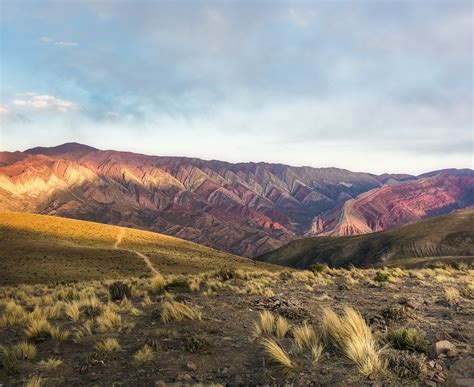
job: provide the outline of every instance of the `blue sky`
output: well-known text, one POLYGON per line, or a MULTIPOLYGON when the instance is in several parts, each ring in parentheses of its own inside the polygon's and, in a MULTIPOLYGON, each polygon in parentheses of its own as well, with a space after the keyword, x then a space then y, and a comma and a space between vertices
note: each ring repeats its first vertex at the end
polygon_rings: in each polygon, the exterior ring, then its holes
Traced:
POLYGON ((48 146, 70 141, 86 143, 100 148, 126 150, 159 155, 190 156, 231 161, 259 161, 280 162, 294 165, 333 166, 362 171, 418 173, 448 167, 473 167, 473 6, 471 1, 229 1, 46 1, 2 0, 0 4, 1 18, 0 120, 2 150, 17 150, 39 145, 48 146))

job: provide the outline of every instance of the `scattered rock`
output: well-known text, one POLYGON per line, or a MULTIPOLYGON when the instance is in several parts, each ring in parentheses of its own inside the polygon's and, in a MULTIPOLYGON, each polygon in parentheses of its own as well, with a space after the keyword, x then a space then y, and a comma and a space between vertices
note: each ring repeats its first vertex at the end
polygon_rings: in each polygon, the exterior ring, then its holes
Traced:
POLYGON ((188 361, 186 365, 186 367, 187 369, 195 372, 196 370, 197 372, 197 368, 196 364, 190 361, 188 361))
POLYGON ((458 351, 457 350, 455 345, 450 342, 446 340, 442 340, 435 343, 432 348, 432 355, 435 357, 440 357, 441 355, 445 355, 451 357, 456 355, 458 351))

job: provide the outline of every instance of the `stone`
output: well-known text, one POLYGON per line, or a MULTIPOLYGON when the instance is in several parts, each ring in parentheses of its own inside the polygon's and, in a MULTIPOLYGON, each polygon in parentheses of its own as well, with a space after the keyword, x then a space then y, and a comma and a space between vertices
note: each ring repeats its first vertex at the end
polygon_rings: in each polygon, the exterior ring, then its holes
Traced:
POLYGON ((457 350, 455 345, 450 342, 446 340, 442 340, 435 343, 432 348, 432 355, 435 357, 440 357, 440 355, 445 355, 451 357, 456 355, 457 354, 457 350))
POLYGON ((186 367, 187 369, 195 372, 197 369, 197 368, 196 364, 190 361, 188 363, 187 361, 186 367))

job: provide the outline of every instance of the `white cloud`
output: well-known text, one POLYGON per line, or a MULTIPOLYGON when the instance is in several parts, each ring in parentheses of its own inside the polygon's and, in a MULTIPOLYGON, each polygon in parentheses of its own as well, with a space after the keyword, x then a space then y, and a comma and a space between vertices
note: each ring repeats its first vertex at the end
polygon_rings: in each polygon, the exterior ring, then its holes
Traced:
POLYGON ((78 43, 73 41, 68 41, 58 40, 48 37, 44 36, 40 38, 40 41, 45 44, 52 45, 63 48, 76 47, 79 45, 78 43))
POLYGON ((37 95, 33 93, 25 93, 24 95, 30 98, 13 99, 12 104, 21 108, 24 108, 36 110, 50 110, 62 112, 73 110, 77 109, 77 105, 70 101, 57 98, 53 96, 47 95, 37 95))
POLYGON ((78 45, 78 43, 77 42, 69 41, 57 41, 53 43, 55 44, 53 45, 60 47, 77 47, 78 45))

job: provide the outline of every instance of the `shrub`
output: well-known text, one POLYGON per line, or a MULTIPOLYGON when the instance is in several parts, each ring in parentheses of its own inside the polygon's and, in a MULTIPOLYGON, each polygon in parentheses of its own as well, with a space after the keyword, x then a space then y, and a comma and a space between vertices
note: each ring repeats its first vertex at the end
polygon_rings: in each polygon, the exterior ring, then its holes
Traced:
POLYGON ((117 281, 108 286, 110 299, 113 301, 122 300, 126 297, 129 298, 131 297, 131 287, 120 281, 117 281))
POLYGON ((374 277, 374 281, 381 283, 384 282, 388 282, 390 279, 390 274, 386 272, 378 271, 377 271, 374 277))
POLYGON ((387 362, 386 363, 389 370, 397 377, 405 381, 414 381, 422 378, 426 375, 427 371, 426 365, 423 357, 413 353, 404 351, 402 352, 391 352, 387 354, 386 358, 387 362))
POLYGON ((406 350, 422 352, 426 352, 428 345, 428 343, 423 334, 419 331, 413 328, 407 328, 403 327, 389 332, 385 335, 384 341, 389 344, 392 348, 400 350, 406 350))

